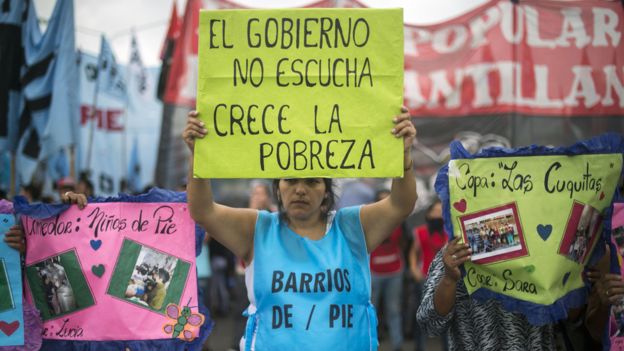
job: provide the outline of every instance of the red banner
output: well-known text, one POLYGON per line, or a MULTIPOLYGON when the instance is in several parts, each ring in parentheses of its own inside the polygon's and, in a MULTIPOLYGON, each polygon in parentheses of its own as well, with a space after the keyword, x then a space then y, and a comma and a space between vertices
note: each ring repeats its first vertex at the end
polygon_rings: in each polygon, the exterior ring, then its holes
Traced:
POLYGON ((490 2, 454 20, 431 26, 406 26, 405 39, 405 96, 406 104, 414 116, 459 116, 517 112, 522 114, 560 116, 599 116, 620 115, 624 109, 624 79, 623 8, 621 2, 523 0, 518 5, 506 0, 490 2))
MULTIPOLYGON (((624 107, 624 10, 621 3, 595 0, 579 1, 523 0, 517 5, 508 0, 494 0, 454 20, 430 26, 405 26, 405 102, 413 116, 458 116, 516 112, 529 115, 579 116, 620 115, 624 107)), ((199 8, 220 9, 245 8, 233 0, 188 0, 180 35, 177 41, 165 98, 167 103, 194 107, 197 69, 197 34, 198 14, 199 8)), ((320 0, 304 7, 366 7, 359 0, 320 0)))

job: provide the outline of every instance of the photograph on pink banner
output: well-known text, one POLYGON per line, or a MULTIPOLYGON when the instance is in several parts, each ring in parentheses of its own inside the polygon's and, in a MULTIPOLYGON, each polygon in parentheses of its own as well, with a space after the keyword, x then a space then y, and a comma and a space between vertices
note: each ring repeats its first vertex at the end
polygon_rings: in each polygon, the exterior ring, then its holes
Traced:
MULTIPOLYGON (((609 326, 609 332, 611 344, 611 350, 624 350, 624 298, 617 303, 612 305, 611 312, 611 316, 609 326)), ((616 245, 618 252, 618 259, 620 267, 620 272, 624 278, 623 264, 624 244, 624 203, 620 202, 616 202, 613 206, 613 212, 611 221, 612 227, 612 238, 616 245)))
MULTIPOLYGON (((190 314, 199 314, 196 270, 195 266, 195 224, 190 217, 186 203, 147 203, 103 202, 89 204, 81 211, 74 205, 54 216, 42 219, 23 215, 22 222, 27 242, 26 263, 27 292, 40 310, 44 324, 43 339, 82 341, 142 340, 170 339, 174 336, 162 328, 172 320, 165 311, 169 305, 189 306, 190 314)), ((200 325, 189 324, 184 327, 188 335, 198 336, 200 325)))
POLYGON ((96 304, 83 272, 82 267, 74 249, 61 254, 50 257, 26 267, 26 275, 34 301, 44 321, 56 318, 82 310, 96 304))
POLYGON ((107 294, 155 312, 164 313, 164 307, 170 303, 179 304, 183 289, 189 272, 190 264, 176 257, 141 244, 128 239, 125 239, 117 260, 107 294))

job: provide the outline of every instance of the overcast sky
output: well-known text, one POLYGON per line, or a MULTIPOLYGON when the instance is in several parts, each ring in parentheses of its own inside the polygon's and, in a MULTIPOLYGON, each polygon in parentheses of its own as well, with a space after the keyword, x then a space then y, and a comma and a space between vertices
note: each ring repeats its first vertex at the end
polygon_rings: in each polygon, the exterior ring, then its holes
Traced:
MULTIPOLYGON (((150 66, 159 65, 160 48, 165 35, 173 2, 177 2, 179 16, 184 13, 185 0, 75 0, 76 44, 81 50, 95 54, 99 51, 100 33, 104 33, 110 41, 118 61, 124 63, 129 60, 130 34, 134 27, 137 34, 137 38, 143 61, 150 66)), ((404 19, 406 23, 419 24, 430 24, 450 19, 462 14, 488 1, 486 0, 359 0, 370 7, 404 7, 404 19)), ((299 7, 304 4, 314 2, 314 0, 290 0, 286 1, 272 0, 235 0, 236 2, 249 7, 275 8, 280 7, 299 7)), ((48 19, 53 9, 56 0, 34 0, 40 18, 48 19)))

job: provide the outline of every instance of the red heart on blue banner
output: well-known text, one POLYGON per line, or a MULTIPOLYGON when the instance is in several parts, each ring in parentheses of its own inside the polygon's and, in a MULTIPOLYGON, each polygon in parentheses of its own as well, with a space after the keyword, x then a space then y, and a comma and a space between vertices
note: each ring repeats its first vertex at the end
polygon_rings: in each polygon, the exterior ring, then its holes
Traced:
POLYGON ((10 323, 8 323, 4 321, 0 321, 0 331, 1 331, 8 336, 10 336, 18 329, 20 324, 19 321, 14 321, 10 323))

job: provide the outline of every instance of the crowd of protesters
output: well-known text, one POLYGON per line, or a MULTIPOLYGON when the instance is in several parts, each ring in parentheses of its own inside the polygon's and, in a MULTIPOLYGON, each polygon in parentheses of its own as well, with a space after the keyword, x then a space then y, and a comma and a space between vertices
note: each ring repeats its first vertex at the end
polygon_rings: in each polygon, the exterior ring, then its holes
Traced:
MULTIPOLYGON (((415 215, 394 230, 390 237, 371 253, 372 291, 372 298, 380 317, 379 332, 380 338, 387 339, 394 349, 399 350, 410 339, 420 340, 417 344, 417 350, 424 350, 424 335, 418 329, 415 316, 423 280, 426 275, 426 261, 441 248, 439 239, 446 238, 440 225, 436 226, 427 218, 422 227, 417 225, 419 221, 419 213, 415 215), (431 245, 427 237, 425 244, 420 244, 419 231, 428 226, 436 233, 435 244, 431 245), (413 274, 412 267, 418 267, 420 274, 413 274)), ((197 258, 198 276, 198 283, 203 290, 204 302, 210 309, 213 318, 234 320, 231 335, 230 349, 238 350, 240 338, 245 329, 245 318, 241 315, 247 306, 247 293, 244 282, 244 264, 236 256, 207 233, 202 248, 202 254, 197 258)), ((359 179, 344 181, 339 186, 341 195, 338 199, 337 208, 369 203, 387 196, 389 192, 386 180, 359 179)), ((55 193, 43 194, 41 188, 34 185, 23 186, 19 195, 25 196, 29 202, 53 203, 69 191, 84 194, 88 197, 99 196, 85 174, 79 176, 77 181, 70 177, 63 178, 55 183, 55 193)), ((246 200, 236 195, 227 197, 223 200, 231 206, 252 208, 262 210, 277 211, 276 202, 269 182, 261 180, 250 181, 246 200)), ((185 191, 184 183, 176 190, 185 191)), ((207 348, 212 343, 209 337, 207 348)))
MULTIPOLYGON (((532 327, 523 317, 505 311, 494 301, 486 307, 469 299, 457 269, 460 264, 470 258, 472 248, 470 244, 447 243, 448 236, 443 227, 441 202, 433 198, 424 212, 414 213, 391 233, 385 241, 370 254, 372 300, 379 316, 379 338, 395 350, 405 350, 409 340, 413 340, 414 350, 425 350, 432 345, 438 344, 437 349, 477 349, 487 343, 494 345, 512 345, 523 340, 512 336, 505 338, 497 337, 493 340, 472 340, 467 343, 460 333, 469 325, 472 333, 480 335, 476 330, 499 320, 504 320, 533 338, 532 344, 548 349, 579 350, 585 347, 599 347, 601 332, 583 327, 579 346, 570 345, 561 340, 560 330, 587 320, 589 308, 603 308, 616 298, 624 297, 624 286, 619 279, 593 271, 588 274, 588 280, 595 284, 594 290, 600 289, 599 295, 608 289, 623 292, 610 300, 590 299, 590 306, 570 313, 570 318, 559 326, 532 327), (441 337, 434 339, 427 338, 432 335, 441 337)), ((209 232, 203 245, 202 255, 197 258, 198 282, 203 291, 204 301, 217 321, 227 319, 232 320, 230 350, 239 350, 239 340, 245 329, 245 319, 242 315, 247 305, 247 293, 244 281, 244 263, 225 247, 209 237, 209 232)), ((390 192, 384 180, 359 179, 342 182, 339 187, 340 196, 336 207, 370 203, 383 198, 390 192)), ((246 201, 233 195, 230 205, 269 211, 277 211, 276 202, 269 183, 260 180, 250 182, 246 201)), ((64 178, 57 182, 58 199, 82 204, 85 200, 70 197, 66 194, 82 193, 88 196, 97 196, 87 178, 81 175, 76 183, 70 178, 64 178)), ((32 202, 54 202, 55 194, 42 195, 41 189, 29 185, 22 187, 20 194, 32 202)), ((9 232, 6 239, 11 246, 23 252, 23 243, 15 244, 15 232, 9 232)), ((213 345, 212 337, 206 342, 206 349, 216 350, 213 345)), ((619 306, 616 315, 623 315, 619 306)), ((525 345, 516 349, 527 349, 525 345)))

